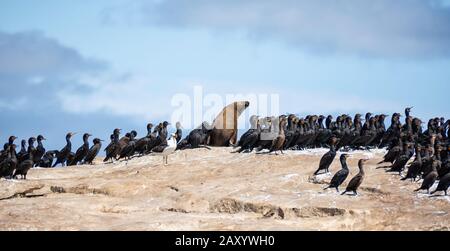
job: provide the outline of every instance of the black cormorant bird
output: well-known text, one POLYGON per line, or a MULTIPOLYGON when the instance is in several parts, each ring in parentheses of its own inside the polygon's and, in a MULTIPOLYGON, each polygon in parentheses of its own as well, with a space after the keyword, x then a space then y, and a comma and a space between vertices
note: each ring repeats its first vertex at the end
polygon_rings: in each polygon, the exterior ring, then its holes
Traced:
POLYGON ((149 153, 153 150, 154 147, 158 146, 161 142, 158 136, 160 133, 162 129, 162 123, 161 123, 155 127, 153 131, 150 135, 149 139, 147 142, 147 144, 146 149, 144 153, 148 154, 149 153))
POLYGON ((394 162, 402 152, 403 150, 403 143, 401 138, 399 138, 398 141, 397 145, 393 147, 384 155, 383 160, 378 163, 379 164, 381 164, 387 162, 394 163, 394 162))
MULTIPOLYGON (((285 133, 285 137, 286 137, 284 145, 284 149, 288 149, 292 147, 293 147, 293 142, 294 144, 297 137, 297 130, 296 117, 294 114, 290 114, 287 119, 287 127, 285 133)), ((259 118, 256 116, 252 122, 253 115, 250 119, 251 128, 246 132, 248 133, 252 133, 252 131, 256 131, 259 118)), ((241 139, 243 138, 242 136, 241 139)))
POLYGON ((324 189, 325 190, 329 188, 335 188, 338 193, 339 191, 339 187, 345 180, 348 176, 349 174, 349 170, 346 161, 348 157, 348 155, 347 154, 343 154, 340 156, 340 160, 342 167, 342 169, 337 172, 333 177, 331 181, 329 186, 324 189))
POLYGON ((169 122, 165 121, 162 123, 162 127, 158 135, 158 137, 160 141, 160 145, 167 145, 168 133, 168 129, 167 129, 170 124, 169 122))
POLYGON ((38 135, 37 140, 38 145, 37 145, 35 153, 33 159, 33 161, 36 167, 38 165, 42 157, 43 157, 46 152, 46 150, 43 145, 42 141, 46 140, 42 135, 38 135))
POLYGON ((399 155, 393 164, 391 165, 389 170, 386 171, 389 172, 399 172, 400 175, 402 171, 403 171, 406 165, 411 158, 414 154, 414 152, 411 148, 410 150, 411 144, 412 143, 404 143, 403 149, 403 153, 399 155))
POLYGON ((53 159, 58 155, 59 151, 53 150, 55 151, 47 151, 41 159, 37 166, 45 168, 49 168, 52 167, 53 159))
POLYGON ((78 148, 75 154, 73 159, 67 164, 70 166, 76 165, 84 159, 89 150, 89 137, 92 136, 91 134, 87 133, 86 132, 83 136, 83 145, 78 148))
POLYGON ((77 133, 75 133, 69 132, 66 136, 66 146, 58 152, 56 156, 57 160, 56 161, 53 165, 52 167, 56 167, 56 165, 60 164, 63 166, 65 166, 70 154, 72 153, 71 150, 72 146, 71 141, 71 137, 77 133))
POLYGON ((261 130, 259 119, 257 116, 252 116, 250 119, 251 127, 241 138, 238 143, 238 146, 241 148, 235 152, 240 153, 244 151, 249 152, 251 152, 254 148, 257 142, 259 141, 261 130))
POLYGON ((334 160, 336 156, 336 147, 337 139, 336 137, 332 137, 330 141, 330 150, 321 157, 323 158, 321 158, 318 170, 314 173, 314 175, 318 175, 320 171, 325 171, 325 173, 328 173, 329 172, 329 168, 334 160))
POLYGON ((89 150, 84 159, 83 163, 86 164, 92 164, 93 161, 99 152, 101 148, 102 144, 101 145, 102 140, 101 140, 97 138, 96 137, 93 141, 93 145, 94 144, 89 150))
POLYGON ((438 185, 436 190, 431 193, 432 194, 433 194, 440 191, 444 191, 446 196, 447 196, 447 191, 450 186, 450 173, 447 173, 446 175, 441 178, 438 185))
POLYGON ((28 153, 27 155, 28 157, 29 158, 23 161, 18 164, 14 173, 13 178, 16 179, 18 175, 22 175, 22 179, 26 179, 27 174, 30 168, 31 169, 33 167, 34 163, 34 154, 36 151, 37 150, 33 147, 28 149, 28 153))
POLYGON ((8 142, 3 145, 6 146, 10 146, 14 144, 14 141, 18 138, 15 136, 11 136, 8 138, 8 142))
POLYGON ((8 153, 6 158, 1 162, 0 163, 0 177, 4 177, 8 179, 11 179, 13 175, 14 171, 18 164, 18 161, 16 155, 16 145, 14 144, 10 144, 12 145, 8 145, 7 149, 8 153))
POLYGON ((409 116, 410 117, 411 110, 415 107, 407 107, 405 110, 406 120, 409 116))
POLYGON ((126 158, 129 160, 134 155, 136 142, 135 139, 136 135, 137 137, 137 132, 133 130, 133 131, 130 132, 127 144, 122 148, 119 155, 119 159, 126 158))
POLYGON ((111 159, 113 162, 117 155, 120 150, 119 140, 120 134, 121 129, 115 129, 112 136, 113 136, 112 142, 107 146, 105 150, 106 152, 106 156, 103 161, 104 162, 106 162, 111 159))
POLYGON ((19 153, 17 153, 17 157, 19 161, 19 162, 23 160, 25 160, 25 156, 28 152, 27 151, 27 141, 23 139, 22 141, 21 139, 21 149, 19 153))
POLYGON ((0 162, 1 162, 7 158, 9 158, 8 157, 10 153, 8 149, 9 149, 9 146, 12 146, 17 138, 16 136, 10 136, 7 143, 4 144, 4 150, 1 152, 0 157, 0 162))
POLYGON ((182 150, 188 148, 202 148, 211 149, 207 146, 207 140, 210 133, 212 129, 210 125, 206 122, 203 122, 201 128, 192 130, 187 137, 180 142, 177 146, 177 149, 181 149, 182 150))
POLYGON ((416 154, 416 158, 415 159, 410 165, 408 168, 408 170, 406 176, 400 180, 404 180, 411 179, 411 181, 415 181, 417 177, 418 176, 422 166, 421 148, 420 146, 416 146, 415 150, 416 154))
POLYGON ((432 171, 428 174, 425 177, 422 183, 421 187, 415 190, 416 192, 422 190, 427 190, 427 193, 430 193, 430 190, 429 190, 434 184, 438 177, 438 173, 436 168, 437 160, 433 159, 432 167, 432 171))
POLYGON ((136 141, 135 148, 135 152, 141 155, 143 155, 147 150, 148 143, 153 139, 157 137, 156 136, 152 137, 152 131, 153 125, 154 124, 151 123, 147 124, 147 135, 144 137, 136 141))
POLYGON ((18 157, 18 162, 19 164, 24 161, 29 159, 30 152, 31 153, 35 153, 36 149, 34 146, 35 141, 36 143, 36 138, 32 137, 31 136, 28 140, 28 144, 27 153, 19 158, 18 157))

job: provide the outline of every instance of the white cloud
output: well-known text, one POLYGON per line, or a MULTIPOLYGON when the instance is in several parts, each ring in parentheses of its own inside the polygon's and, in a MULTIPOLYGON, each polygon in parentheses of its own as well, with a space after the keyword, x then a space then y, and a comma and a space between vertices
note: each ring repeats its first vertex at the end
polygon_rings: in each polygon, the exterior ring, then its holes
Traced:
POLYGON ((142 1, 138 5, 134 0, 132 5, 105 11, 110 19, 126 16, 126 20, 135 24, 137 18, 147 24, 164 27, 207 29, 215 31, 243 31, 253 38, 274 38, 316 53, 338 53, 377 57, 402 58, 425 58, 450 57, 450 9, 447 1, 435 0, 378 0, 372 1, 350 0, 282 0, 278 1, 268 0, 196 0, 192 1, 176 0, 166 0, 164 1, 142 1))
POLYGON ((26 107, 26 106, 29 102, 28 98, 24 97, 20 97, 15 99, 9 100, 4 100, 0 99, 0 110, 3 110, 16 111, 26 107))
POLYGON ((161 93, 155 91, 156 86, 144 77, 117 78, 106 76, 88 77, 84 76, 79 82, 90 87, 89 92, 78 92, 70 88, 63 89, 57 92, 58 99, 61 104, 64 111, 72 113, 85 114, 103 112, 118 116, 130 117, 139 120, 146 120, 157 117, 167 116, 171 113, 170 100, 165 97, 161 96, 161 93))
POLYGON ((369 111, 373 113, 379 113, 397 111, 403 109, 402 105, 398 103, 383 99, 382 97, 374 98, 367 98, 354 95, 347 93, 333 93, 325 91, 315 91, 298 89, 294 94, 290 92, 281 94, 282 99, 281 104, 284 112, 299 113, 301 115, 310 114, 351 113, 355 113, 359 112, 363 113, 369 111))
POLYGON ((28 83, 31 85, 40 85, 44 83, 45 82, 45 78, 40 76, 35 76, 30 78, 29 77, 28 83))

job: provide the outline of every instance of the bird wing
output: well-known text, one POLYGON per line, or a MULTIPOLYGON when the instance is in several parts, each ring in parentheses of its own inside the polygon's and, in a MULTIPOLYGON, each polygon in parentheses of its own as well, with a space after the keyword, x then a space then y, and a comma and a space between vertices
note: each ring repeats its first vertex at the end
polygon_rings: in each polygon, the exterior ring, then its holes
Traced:
POLYGON ((350 181, 347 187, 347 190, 352 191, 350 190, 354 190, 358 188, 362 182, 362 178, 363 178, 362 176, 358 174, 358 176, 357 174, 354 178, 353 177, 350 181))
POLYGON ((324 154, 321 159, 320 162, 319 166, 327 166, 332 163, 330 162, 333 160, 333 156, 331 152, 328 152, 324 154))
POLYGON ((348 176, 349 173, 348 170, 342 169, 336 173, 333 177, 330 183, 332 185, 337 185, 335 186, 342 184, 348 176))
POLYGON ((81 156, 85 150, 84 146, 82 146, 78 148, 75 154, 75 158, 77 158, 81 156))

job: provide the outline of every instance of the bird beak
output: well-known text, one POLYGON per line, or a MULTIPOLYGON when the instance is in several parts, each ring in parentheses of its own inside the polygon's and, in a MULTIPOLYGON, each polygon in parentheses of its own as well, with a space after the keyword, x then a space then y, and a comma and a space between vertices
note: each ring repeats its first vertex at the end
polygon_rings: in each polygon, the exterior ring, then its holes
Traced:
POLYGON ((77 132, 73 133, 71 133, 71 136, 73 136, 79 133, 77 132))

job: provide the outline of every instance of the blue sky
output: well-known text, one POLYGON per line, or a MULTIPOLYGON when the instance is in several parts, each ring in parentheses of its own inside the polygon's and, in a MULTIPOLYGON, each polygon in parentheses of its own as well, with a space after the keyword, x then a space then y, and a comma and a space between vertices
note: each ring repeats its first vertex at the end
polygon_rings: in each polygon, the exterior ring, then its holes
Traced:
MULTIPOLYGON (((14 134, 23 138, 42 133, 49 139, 48 148, 60 148, 64 143, 64 135, 69 131, 88 132, 106 140, 114 127, 120 127, 127 131, 135 128, 142 137, 147 121, 168 120, 173 109, 169 101, 175 93, 191 94, 193 85, 202 85, 206 93, 280 93, 280 112, 305 113, 350 113, 370 111, 391 114, 408 106, 415 106, 414 115, 426 118, 439 115, 449 117, 448 96, 450 89, 450 1, 428 0, 316 1, 220 0, 214 1, 200 0, 192 1, 170 0, 149 1, 137 0, 44 0, 40 1, 0 0, 0 139, 6 140, 8 136, 14 134)), ((79 135, 73 142, 77 147, 80 142, 79 135)))

